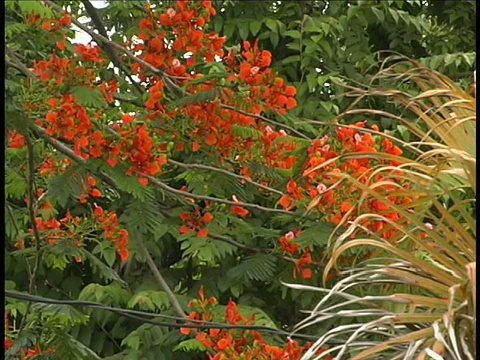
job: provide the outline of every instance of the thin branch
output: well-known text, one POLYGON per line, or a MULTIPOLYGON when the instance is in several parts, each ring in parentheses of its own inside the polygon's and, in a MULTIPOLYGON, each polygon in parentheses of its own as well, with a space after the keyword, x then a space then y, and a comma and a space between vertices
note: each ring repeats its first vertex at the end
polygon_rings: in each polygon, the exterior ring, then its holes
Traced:
POLYGON ((286 261, 295 263, 299 260, 292 257, 288 257, 283 255, 272 253, 269 252, 263 249, 249 247, 236 241, 235 240, 225 236, 221 235, 213 234, 209 233, 208 236, 209 237, 215 240, 224 242, 237 247, 244 250, 256 253, 266 254, 270 254, 280 259, 286 260, 286 261))
POLYGON ((284 195, 284 193, 280 191, 265 185, 259 183, 245 176, 240 175, 226 170, 210 166, 201 164, 188 164, 169 159, 168 163, 187 169, 196 169, 207 170, 224 174, 242 180, 251 184, 257 187, 279 195, 284 195))
MULTIPOLYGON (((147 62, 141 59, 134 55, 131 51, 101 35, 96 33, 88 27, 83 24, 76 19, 71 15, 71 20, 75 25, 88 34, 97 42, 107 44, 123 53, 129 58, 141 65, 152 72, 162 77, 166 83, 167 83, 178 90, 183 91, 178 85, 174 83, 171 79, 188 80, 192 80, 187 77, 181 77, 169 75, 153 66, 147 62)), ((45 0, 44 3, 57 11, 62 13, 66 11, 61 8, 53 2, 49 0, 45 0)))
MULTIPOLYGON (((26 76, 33 79, 36 79, 36 77, 21 61, 17 56, 16 53, 7 47, 5 47, 5 51, 8 56, 10 56, 13 62, 11 65, 18 69, 20 71, 26 76)), ((7 63, 9 63, 8 60, 7 63)))
POLYGON ((254 114, 238 109, 233 106, 224 104, 220 104, 220 108, 228 109, 239 113, 243 115, 259 119, 279 127, 282 127, 303 138, 308 140, 312 140, 310 138, 297 130, 289 126, 275 121, 265 117, 261 115, 254 114))
POLYGON ((27 184, 28 182, 28 212, 30 220, 35 241, 35 246, 36 252, 34 265, 30 279, 29 289, 29 293, 32 294, 35 292, 35 281, 41 259, 40 248, 41 238, 38 229, 36 225, 35 216, 35 205, 36 201, 35 188, 35 168, 34 149, 32 141, 27 133, 25 139, 26 144, 27 148, 28 174, 27 184))
POLYGON ((209 201, 229 205, 255 209, 267 212, 279 213, 292 215, 294 213, 292 212, 280 209, 271 208, 263 207, 263 206, 251 203, 237 202, 233 201, 204 195, 200 195, 191 193, 173 188, 164 183, 156 178, 146 174, 140 173, 138 174, 147 179, 158 187, 163 189, 170 193, 183 197, 195 199, 200 200, 209 201))
POLYGON ((143 254, 146 258, 147 263, 156 280, 163 290, 165 291, 171 302, 173 307, 179 316, 183 317, 187 316, 177 299, 175 295, 168 285, 154 261, 150 253, 143 242, 141 236, 137 236, 136 232, 129 228, 129 234, 137 245, 138 245, 143 254))
MULTIPOLYGON (((110 59, 114 65, 124 72, 135 88, 139 94, 143 93, 143 90, 141 86, 133 80, 130 73, 117 55, 115 51, 112 47, 110 42, 106 43, 105 42, 100 44, 100 45, 110 59)), ((89 0, 81 0, 84 6, 92 21, 100 34, 104 37, 108 39, 108 35, 105 26, 102 21, 96 9, 89 0)))
MULTIPOLYGON (((34 147, 30 136, 27 131, 25 134, 25 139, 27 150, 27 157, 28 175, 27 180, 28 202, 27 206, 29 219, 31 224, 33 234, 35 242, 35 256, 33 268, 29 273, 29 294, 34 294, 36 291, 36 279, 41 261, 41 238, 35 220, 35 204, 36 200, 35 195, 35 170, 34 147)), ((32 302, 28 302, 26 309, 19 328, 19 333, 23 330, 26 324, 26 320, 32 306, 32 302)))
MULTIPOLYGON (((292 212, 284 210, 264 207, 260 205, 249 203, 237 202, 214 197, 195 194, 173 188, 164 183, 158 179, 148 175, 138 172, 136 173, 145 178, 158 187, 170 193, 186 198, 191 198, 235 206, 239 206, 247 208, 251 208, 268 212, 288 214, 293 214, 292 212)), ((37 126, 32 125, 34 132, 49 143, 56 149, 76 162, 82 164, 86 163, 85 159, 82 158, 76 154, 67 146, 61 142, 46 135, 44 130, 37 126)), ((117 187, 115 180, 103 173, 98 173, 105 182, 114 187, 117 187)))

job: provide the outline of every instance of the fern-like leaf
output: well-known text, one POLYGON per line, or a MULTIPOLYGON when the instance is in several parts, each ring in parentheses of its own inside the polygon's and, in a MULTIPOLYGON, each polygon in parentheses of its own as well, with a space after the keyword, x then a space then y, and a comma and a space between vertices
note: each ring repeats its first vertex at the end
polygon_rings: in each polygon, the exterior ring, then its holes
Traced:
POLYGON ((274 275, 276 267, 276 258, 271 255, 257 255, 249 258, 244 261, 240 264, 233 268, 228 271, 227 276, 236 279, 241 279, 245 278, 250 280, 263 281, 267 281, 271 279, 274 275))

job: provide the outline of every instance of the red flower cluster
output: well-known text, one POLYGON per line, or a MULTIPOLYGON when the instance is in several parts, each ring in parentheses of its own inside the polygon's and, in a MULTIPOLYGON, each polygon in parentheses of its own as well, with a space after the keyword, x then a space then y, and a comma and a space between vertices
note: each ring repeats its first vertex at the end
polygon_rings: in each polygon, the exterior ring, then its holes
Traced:
POLYGON ((69 158, 64 158, 59 160, 51 156, 47 156, 40 164, 37 169, 38 173, 43 176, 48 175, 57 175, 65 172, 72 162, 69 158))
MULTIPOLYGON (((170 8, 164 13, 159 13, 147 6, 148 17, 141 20, 138 27, 143 31, 137 36, 143 43, 130 44, 133 51, 142 51, 140 58, 155 67, 175 76, 191 77, 187 71, 187 67, 193 67, 199 62, 214 61, 215 56, 223 57, 223 44, 225 39, 213 33, 206 33, 203 28, 215 11, 209 1, 194 2, 182 1, 175 1, 175 8, 170 8), (187 53, 189 54, 188 58, 183 57, 187 53)), ((138 75, 141 80, 145 81, 147 77, 141 69, 141 65, 133 63, 132 68, 133 73, 138 75)))
POLYGON ((95 188, 96 184, 96 180, 91 176, 87 176, 86 181, 83 185, 83 191, 84 193, 80 196, 79 201, 79 203, 86 203, 89 196, 96 198, 101 197, 102 197, 102 193, 99 189, 95 188))
POLYGON ((300 258, 296 262, 293 269, 293 277, 296 278, 298 272, 303 279, 308 279, 312 277, 312 270, 306 267, 312 263, 311 255, 309 249, 301 249, 299 245, 294 243, 294 239, 300 234, 301 230, 300 229, 296 229, 289 232, 279 238, 278 242, 282 251, 294 255, 300 255, 300 258))
MULTIPOLYGON (((126 173, 128 175, 133 175, 139 172, 148 175, 155 175, 159 173, 162 166, 168 162, 165 154, 159 152, 159 148, 154 146, 155 142, 145 123, 144 125, 133 124, 122 126, 115 124, 113 128, 119 131, 118 136, 112 137, 105 149, 108 156, 107 162, 110 166, 114 166, 118 160, 123 160, 129 162, 130 166, 126 173)), ((137 175, 139 182, 143 185, 148 185, 148 180, 140 175, 137 175)), ((129 123, 128 119, 129 115, 125 115, 121 118, 125 123, 129 123)))
MULTIPOLYGON (((65 27, 70 26, 71 22, 71 18, 70 14, 66 13, 65 13, 58 19, 48 19, 43 22, 41 26, 44 29, 51 32, 55 32, 65 27)), ((41 16, 37 16, 33 15, 28 18, 27 22, 31 24, 32 24, 39 20, 41 16)))
MULTIPOLYGON (((214 354, 206 354, 210 360, 235 360, 239 359, 252 360, 281 360, 279 359, 291 360, 300 359, 303 352, 312 345, 308 343, 303 347, 295 341, 290 339, 283 347, 268 345, 259 332, 252 330, 239 330, 217 329, 212 328, 201 332, 196 332, 195 339, 200 342, 214 354)), ((208 299, 205 299, 202 288, 199 291, 199 300, 192 300, 188 306, 195 309, 189 315, 189 319, 208 321, 212 321, 212 310, 217 304, 216 299, 212 297, 208 299)), ((254 321, 254 316, 246 318, 239 312, 236 304, 230 299, 226 307, 223 321, 231 325, 252 325, 254 321)), ((180 332, 185 335, 191 334, 191 330, 183 327, 180 332)), ((328 356, 324 359, 331 360, 332 358, 328 356)), ((321 349, 318 353, 319 354, 325 350, 321 349)))
POLYGON ((191 212, 186 212, 182 213, 179 217, 185 223, 179 229, 180 234, 187 234, 191 231, 195 231, 198 238, 203 238, 208 236, 208 229, 204 228, 213 220, 213 215, 209 212, 203 212, 203 216, 198 208, 191 212))
MULTIPOLYGON (((304 179, 301 184, 291 181, 287 185, 287 195, 282 197, 279 202, 281 206, 287 209, 291 209, 306 195, 315 202, 315 206, 319 212, 326 214, 326 220, 337 225, 345 216, 352 221, 357 215, 357 211, 380 214, 394 222, 399 218, 399 214, 391 210, 388 201, 392 204, 407 204, 412 200, 404 196, 391 194, 400 189, 388 184, 374 188, 387 200, 387 204, 375 199, 364 202, 360 209, 357 204, 362 192, 352 185, 347 185, 340 183, 338 177, 333 176, 334 173, 347 173, 362 183, 373 182, 378 182, 384 179, 384 175, 378 174, 371 177, 371 170, 376 166, 383 165, 381 161, 368 156, 360 158, 334 159, 338 156, 347 153, 373 153, 381 151, 393 155, 399 155, 403 152, 389 140, 380 136, 373 136, 369 133, 363 133, 357 130, 365 127, 365 122, 359 122, 350 127, 341 127, 337 129, 334 137, 327 136, 313 141, 307 151, 308 156, 303 166, 304 179)), ((394 230, 385 224, 386 222, 378 220, 368 220, 360 224, 387 239, 393 236, 394 230)), ((396 181, 403 190, 408 189, 408 183, 400 178, 396 181)), ((392 170, 391 175, 400 174, 399 170, 392 170)), ((397 166, 396 162, 389 161, 388 165, 397 166)), ((378 130, 378 126, 373 125, 372 130, 378 130)))
POLYGON ((18 149, 24 147, 25 145, 25 140, 23 136, 14 130, 9 130, 7 134, 7 147, 12 148, 18 149))
POLYGON ((89 158, 84 150, 88 148, 89 141, 88 136, 90 135, 92 124, 84 107, 76 103, 74 95, 63 95, 61 100, 53 98, 49 99, 47 103, 51 110, 46 114, 45 119, 37 119, 36 124, 44 128, 47 135, 62 138, 74 144, 73 148, 76 154, 85 158, 89 158))
POLYGON ((129 253, 127 248, 128 244, 128 231, 120 227, 118 220, 117 215, 114 211, 106 212, 100 207, 94 204, 94 209, 93 213, 95 218, 98 222, 100 226, 103 230, 103 235, 104 239, 111 241, 116 249, 121 261, 127 260, 129 253))
POLYGON ((84 66, 76 66, 74 60, 67 58, 60 58, 53 54, 52 54, 49 60, 42 60, 34 62, 33 73, 38 76, 40 81, 47 82, 49 86, 52 79, 53 81, 52 89, 58 90, 58 85, 75 86, 83 86, 92 87, 96 82, 96 75, 94 71, 84 66))

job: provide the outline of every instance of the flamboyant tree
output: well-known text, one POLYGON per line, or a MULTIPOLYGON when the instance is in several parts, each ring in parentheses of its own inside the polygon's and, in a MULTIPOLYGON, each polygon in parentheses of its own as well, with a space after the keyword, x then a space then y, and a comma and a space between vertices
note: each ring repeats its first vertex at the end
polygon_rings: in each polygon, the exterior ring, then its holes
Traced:
MULTIPOLYGON (((226 48, 227 39, 214 31, 212 21, 217 12, 210 1, 179 1, 152 4, 134 1, 115 5, 125 26, 110 37, 100 15, 89 2, 17 1, 7 3, 6 60, 6 198, 6 257, 7 287, 45 297, 29 303, 8 300, 6 307, 6 344, 9 356, 26 358, 38 353, 83 358, 205 358, 205 352, 211 359, 297 359, 309 345, 300 338, 285 339, 283 330, 301 318, 298 310, 312 305, 320 296, 287 290, 280 282, 298 281, 318 286, 326 261, 326 242, 334 227, 356 217, 357 212, 381 213, 388 221, 370 219, 361 224, 364 229, 391 239, 398 213, 374 198, 357 205, 361 191, 338 180, 338 173, 347 173, 363 184, 382 181, 382 175, 369 174, 369 170, 383 161, 367 156, 361 159, 341 155, 352 153, 400 155, 403 151, 379 130, 378 125, 361 121, 348 125, 311 128, 288 115, 297 107, 297 89, 272 69, 272 55, 257 38, 226 48), (65 300, 91 301, 124 309, 146 310, 159 316, 173 316, 161 323, 127 312, 108 313, 105 308, 81 312, 65 300), (89 44, 72 44, 73 24, 93 37, 89 44), (81 23, 81 15, 88 15, 92 24, 81 23), (61 302, 42 305, 49 298, 61 302)), ((398 163, 390 160, 395 187, 388 183, 375 189, 393 205, 410 203, 407 181, 394 177, 398 163)), ((369 250, 353 250, 340 260, 346 263, 371 256, 369 250)), ((310 332, 312 340, 332 325, 327 323, 310 332)), ((332 271, 326 281, 336 281, 332 271)))

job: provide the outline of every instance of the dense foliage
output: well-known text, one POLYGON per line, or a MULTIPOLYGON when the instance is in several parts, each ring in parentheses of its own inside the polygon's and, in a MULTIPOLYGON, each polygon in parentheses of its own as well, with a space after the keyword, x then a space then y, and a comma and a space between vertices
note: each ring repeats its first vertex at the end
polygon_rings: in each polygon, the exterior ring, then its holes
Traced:
MULTIPOLYGON (((342 96, 349 86, 384 81, 373 78, 384 50, 400 52, 460 81, 461 87, 469 85, 474 59, 474 2, 384 1, 304 1, 266 2, 217 1, 111 2, 99 10, 86 1, 6 1, 6 282, 5 345, 8 358, 47 357, 77 359, 203 359, 207 353, 210 359, 298 359, 308 350, 326 359, 334 341, 310 345, 334 326, 351 323, 353 319, 326 319, 296 337, 287 338, 288 331, 304 317, 300 310, 312 309, 324 293, 287 288, 283 282, 320 287, 324 270, 330 260, 329 236, 354 221, 349 237, 371 232, 394 244, 399 230, 390 224, 401 221, 407 209, 418 211, 416 188, 400 169, 413 152, 404 143, 420 137, 407 126, 416 113, 399 126, 386 112, 397 113, 403 104, 385 104, 385 98, 342 96), (73 43, 74 27, 92 36, 90 44, 73 43), (361 113, 349 109, 357 106, 386 109, 384 113, 361 113), (377 183, 374 197, 359 201, 369 183, 377 183), (346 111, 345 122, 339 125, 337 115, 346 111), (381 215, 357 220, 362 213, 381 215), (343 181, 338 175, 348 175, 354 182, 343 181)), ((345 266, 379 255, 375 247, 351 247, 335 258, 345 266)), ((332 270, 323 279, 333 287, 344 275, 332 270)))

